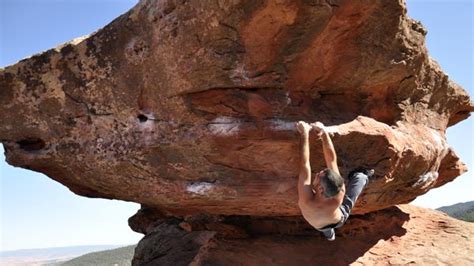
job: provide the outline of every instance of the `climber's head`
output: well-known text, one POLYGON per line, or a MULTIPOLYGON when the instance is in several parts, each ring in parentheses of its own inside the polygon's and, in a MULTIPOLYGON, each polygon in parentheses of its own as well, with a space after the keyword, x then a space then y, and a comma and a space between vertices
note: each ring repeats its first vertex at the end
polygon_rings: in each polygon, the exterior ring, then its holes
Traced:
POLYGON ((315 175, 313 183, 313 187, 316 192, 319 193, 325 197, 330 198, 338 194, 342 188, 344 183, 343 178, 339 174, 332 170, 326 168, 315 175))

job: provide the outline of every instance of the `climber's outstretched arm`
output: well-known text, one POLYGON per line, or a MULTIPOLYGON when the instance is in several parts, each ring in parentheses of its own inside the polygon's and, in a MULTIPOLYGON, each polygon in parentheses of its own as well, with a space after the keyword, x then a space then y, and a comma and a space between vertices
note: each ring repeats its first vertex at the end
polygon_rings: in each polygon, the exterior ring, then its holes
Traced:
POLYGON ((301 121, 295 124, 301 136, 301 140, 300 144, 301 148, 301 157, 298 185, 299 204, 303 203, 307 203, 309 201, 313 200, 314 196, 311 185, 311 168, 310 164, 309 137, 309 132, 311 128, 306 122, 301 121))
POLYGON ((324 156, 326 164, 326 167, 334 171, 340 175, 337 162, 337 155, 330 136, 326 129, 326 127, 320 122, 316 122, 311 124, 312 128, 316 131, 321 138, 322 142, 324 156))

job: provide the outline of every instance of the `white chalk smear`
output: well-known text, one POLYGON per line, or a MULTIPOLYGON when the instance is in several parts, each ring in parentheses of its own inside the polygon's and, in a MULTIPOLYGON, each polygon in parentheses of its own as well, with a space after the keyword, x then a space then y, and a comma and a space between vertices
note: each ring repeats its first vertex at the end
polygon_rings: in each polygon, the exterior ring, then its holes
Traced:
POLYGON ((216 118, 211 122, 214 123, 236 123, 238 120, 232 117, 222 116, 216 118))
POLYGON ((430 128, 431 135, 432 135, 435 142, 440 146, 444 147, 446 145, 444 139, 443 139, 438 131, 430 128))
POLYGON ((439 173, 435 171, 431 171, 421 175, 420 176, 417 182, 412 185, 412 187, 423 187, 428 185, 435 181, 438 178, 439 174, 439 173))
POLYGON ((209 122, 208 128, 214 136, 215 135, 230 136, 238 133, 240 129, 241 122, 237 119, 230 117, 216 117, 210 124, 209 122))
POLYGON ((241 81, 248 81, 249 79, 248 75, 248 71, 245 70, 245 66, 241 64, 240 64, 230 72, 230 79, 236 81, 240 80, 241 81))
POLYGON ((214 184, 213 183, 205 182, 193 182, 187 186, 186 191, 196 194, 202 195, 206 195, 214 186, 214 184))
POLYGON ((269 122, 271 122, 271 125, 272 129, 277 130, 296 130, 295 122, 290 122, 278 119, 273 119, 269 122))
MULTIPOLYGON (((155 123, 152 122, 154 121, 150 119, 146 119, 148 120, 143 122, 137 121, 136 122, 136 123, 142 132, 143 131, 153 131, 153 130, 155 127, 155 123)), ((136 120, 135 118, 134 121, 136 120)))
MULTIPOLYGON (((289 121, 278 119, 272 119, 271 121, 270 119, 271 127, 273 130, 277 130, 288 131, 286 130, 296 131, 296 122, 294 121, 289 121)), ((337 133, 338 131, 338 127, 336 126, 325 126, 324 129, 326 132, 331 133, 337 133)))
POLYGON ((325 126, 324 130, 328 133, 336 133, 340 132, 338 130, 338 126, 325 126))

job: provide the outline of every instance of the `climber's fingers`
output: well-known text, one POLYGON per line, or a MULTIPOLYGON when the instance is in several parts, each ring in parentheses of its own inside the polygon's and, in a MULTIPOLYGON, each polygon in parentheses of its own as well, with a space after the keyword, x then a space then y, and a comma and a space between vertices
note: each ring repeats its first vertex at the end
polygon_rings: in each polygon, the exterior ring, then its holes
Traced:
POLYGON ((307 133, 311 130, 311 126, 307 123, 303 121, 299 121, 295 123, 295 126, 300 134, 307 133))
POLYGON ((310 125, 313 130, 316 131, 319 136, 323 134, 324 133, 326 129, 323 123, 322 123, 318 121, 316 122, 310 124, 310 125))

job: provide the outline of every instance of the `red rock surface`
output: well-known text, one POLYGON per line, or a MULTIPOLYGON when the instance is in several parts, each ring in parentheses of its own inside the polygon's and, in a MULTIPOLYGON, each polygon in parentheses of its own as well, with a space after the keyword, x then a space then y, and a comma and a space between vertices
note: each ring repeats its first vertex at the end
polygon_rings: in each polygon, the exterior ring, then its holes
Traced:
MULTIPOLYGON (((74 193, 89 197, 111 198, 137 202, 176 215, 199 213, 269 216, 299 215, 295 188, 299 157, 298 135, 292 124, 297 120, 320 121, 332 126, 342 174, 362 165, 375 168, 376 176, 362 196, 354 212, 363 213, 410 201, 429 190, 452 180, 467 169, 446 143, 445 128, 468 117, 474 108, 467 93, 448 78, 428 55, 424 43, 425 28, 407 17, 404 3, 397 1, 319 1, 308 2, 286 1, 142 1, 132 9, 92 35, 23 60, 0 71, 0 139, 5 147, 7 161, 13 165, 41 172, 69 187, 74 193)), ((319 141, 313 140, 311 161, 315 172, 323 167, 319 141)))
POLYGON ((228 230, 216 227, 187 232, 178 226, 179 221, 168 221, 154 227, 138 245, 135 251, 133 265, 350 265, 403 265, 407 264, 424 265, 472 265, 474 261, 472 255, 474 251, 474 224, 454 219, 438 211, 407 205, 401 205, 364 215, 352 216, 346 225, 338 230, 335 242, 330 242, 315 233, 305 222, 287 221, 270 218, 264 222, 255 221, 251 224, 240 223, 249 236, 239 234, 222 236, 228 230))

